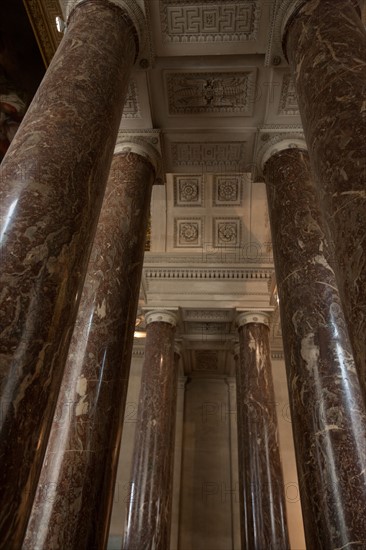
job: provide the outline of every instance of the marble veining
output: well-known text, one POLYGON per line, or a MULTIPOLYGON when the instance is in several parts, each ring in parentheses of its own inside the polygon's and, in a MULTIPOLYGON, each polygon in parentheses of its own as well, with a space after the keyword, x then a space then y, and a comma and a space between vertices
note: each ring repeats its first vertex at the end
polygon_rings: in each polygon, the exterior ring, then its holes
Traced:
POLYGON ((121 153, 114 156, 95 237, 57 405, 39 484, 28 527, 23 550, 59 548, 79 550, 97 550, 104 547, 106 541, 122 426, 132 350, 134 329, 143 261, 144 247, 154 170, 149 161, 134 153, 121 153))
POLYGON ((241 515, 241 532, 243 548, 258 550, 287 550, 289 546, 286 517, 284 486, 279 450, 276 408, 271 368, 269 338, 269 327, 260 323, 250 323, 239 328, 240 351, 236 367, 238 424, 238 437, 241 515))
POLYGON ((366 413, 360 384, 354 360, 333 268, 331 253, 326 237, 307 152, 296 149, 290 149, 276 154, 270 158, 265 167, 265 173, 280 305, 281 319, 297 465, 307 548, 323 550, 350 547, 365 550, 366 544, 366 413))
POLYGON ((97 221, 101 206, 130 75, 136 53, 135 34, 131 23, 116 6, 97 0, 81 3, 74 11, 69 22, 68 29, 39 89, 2 163, 0 172, 1 260, 0 322, 1 402, 4 406, 0 442, 0 538, 3 549, 19 548, 31 508, 57 397, 97 221))
POLYGON ((174 362, 174 339, 175 327, 168 323, 154 321, 147 326, 147 333, 136 429, 136 433, 131 480, 132 493, 128 507, 123 550, 167 550, 169 546, 173 475, 174 443, 178 375, 177 354, 174 362))
POLYGON ((365 182, 366 168, 366 32, 356 8, 357 3, 350 0, 311 0, 305 4, 291 23, 287 32, 286 50, 295 81, 300 111, 318 191, 321 200, 329 237, 329 244, 334 244, 335 256, 335 271, 365 401, 366 397, 366 202, 365 182))

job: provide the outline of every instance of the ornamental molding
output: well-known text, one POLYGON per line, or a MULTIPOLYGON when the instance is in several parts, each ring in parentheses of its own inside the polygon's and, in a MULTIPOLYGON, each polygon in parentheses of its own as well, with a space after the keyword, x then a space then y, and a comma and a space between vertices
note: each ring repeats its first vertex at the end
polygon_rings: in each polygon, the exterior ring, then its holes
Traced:
POLYGON ((278 115, 291 116, 299 116, 300 114, 295 86, 295 82, 290 72, 284 75, 282 82, 280 98, 278 111, 278 115))
POLYGON ((227 310, 223 310, 221 309, 217 310, 197 309, 183 309, 183 315, 184 321, 205 322, 230 322, 232 319, 233 313, 231 309, 227 310))
POLYGON ((245 169, 246 147, 246 142, 242 141, 221 141, 219 142, 173 142, 170 144, 172 161, 174 166, 178 168, 184 168, 191 167, 204 169, 210 172, 222 172, 224 170, 241 172, 245 169))
POLYGON ((215 72, 207 70, 198 72, 188 71, 166 71, 164 76, 167 92, 169 115, 216 115, 221 114, 234 116, 238 114, 248 116, 253 114, 257 68, 239 71, 225 71, 215 72))
POLYGON ((277 0, 274 9, 274 13, 272 21, 269 44, 265 61, 265 66, 270 66, 273 62, 275 60, 280 63, 285 59, 285 63, 288 63, 282 47, 282 42, 283 32, 289 19, 294 13, 300 9, 302 5, 306 3, 307 0, 277 0))
POLYGON ((161 153, 160 130, 150 130, 152 131, 136 132, 129 132, 119 131, 114 151, 114 154, 122 154, 135 153, 147 159, 151 163, 154 168, 156 176, 157 184, 162 177, 163 167, 161 153))
POLYGON ((271 279, 273 273, 273 269, 254 269, 232 268, 167 268, 160 268, 146 267, 143 268, 145 279, 181 280, 198 280, 230 280, 234 282, 240 280, 267 280, 271 279))
POLYGON ((282 351, 272 351, 271 354, 271 359, 276 360, 283 360, 284 358, 284 352, 282 351))
POLYGON ((268 327, 270 326, 270 320, 271 316, 269 313, 258 311, 260 312, 245 312, 239 313, 236 319, 236 323, 239 328, 248 324, 257 323, 262 324, 268 327))
POLYGON ((133 347, 132 356, 136 358, 143 358, 145 354, 145 348, 143 347, 133 347))
POLYGON ((244 2, 231 1, 219 2, 212 0, 185 0, 160 0, 160 14, 163 43, 179 43, 183 44, 229 42, 244 42, 257 39, 260 21, 260 0, 248 0, 244 2))
POLYGON ((127 94, 126 98, 123 112, 122 119, 127 119, 125 120, 132 119, 141 118, 141 111, 138 96, 136 81, 132 78, 129 83, 127 94))
POLYGON ((62 17, 62 12, 58 0, 47 0, 47 4, 42 0, 23 0, 24 5, 31 23, 42 57, 46 66, 49 65, 53 57, 62 38, 63 34, 58 31, 55 23, 56 17, 62 17))
POLYGON ((253 262, 243 260, 243 255, 239 253, 242 250, 240 248, 232 253, 219 250, 211 253, 205 249, 198 253, 191 254, 175 253, 169 253, 169 254, 150 252, 145 253, 144 260, 144 268, 153 268, 157 263, 157 267, 165 269, 179 269, 192 266, 190 264, 199 265, 205 265, 210 264, 209 269, 214 269, 222 267, 223 258, 221 254, 225 253, 225 257, 227 268, 231 269, 239 263, 240 269, 260 271, 261 270, 270 270, 274 272, 272 255, 270 261, 266 261, 261 258, 256 258, 253 262), (219 257, 220 262, 209 261, 212 256, 219 257), (252 266, 255 262, 255 267, 252 266))

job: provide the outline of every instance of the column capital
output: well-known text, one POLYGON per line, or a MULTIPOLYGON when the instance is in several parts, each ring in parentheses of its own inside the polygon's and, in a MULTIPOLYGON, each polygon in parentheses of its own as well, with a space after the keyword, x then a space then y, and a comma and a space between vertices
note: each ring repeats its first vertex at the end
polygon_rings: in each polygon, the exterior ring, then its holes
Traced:
POLYGON ((151 163, 155 171, 156 176, 160 175, 162 170, 162 160, 159 148, 159 136, 148 139, 138 135, 119 133, 118 136, 113 155, 122 154, 134 153, 143 157, 151 163), (156 139, 156 143, 152 142, 156 139))
MULTIPOLYGON (((147 25, 145 16, 137 0, 104 0, 108 3, 119 7, 122 11, 128 15, 134 26, 138 40, 137 45, 137 49, 135 61, 136 61, 139 55, 144 48, 147 40, 147 25)), ((88 2, 88 0, 69 0, 66 5, 66 12, 65 14, 67 25, 71 14, 78 5, 88 2)))
POLYGON ((148 311, 145 315, 145 320, 146 326, 154 322, 164 322, 170 324, 174 327, 177 325, 178 318, 177 317, 177 313, 173 311, 167 310, 154 310, 148 311))
POLYGON ((286 135, 276 134, 262 146, 257 155, 257 160, 258 166, 263 173, 265 165, 273 155, 289 149, 297 149, 307 151, 307 145, 303 134, 286 135))
POLYGON ((264 312, 253 312, 247 311, 249 312, 245 312, 239 313, 236 319, 236 323, 239 328, 248 324, 254 323, 259 324, 263 324, 269 327, 270 325, 270 317, 271 317, 270 313, 264 312))
MULTIPOLYGON (((286 35, 292 20, 296 17, 296 15, 303 6, 305 4, 311 0, 282 0, 277 10, 275 17, 275 24, 274 22, 275 29, 276 41, 282 45, 282 51, 287 61, 286 42, 286 35)), ((360 15, 361 12, 362 0, 350 0, 351 2, 357 10, 360 15)))

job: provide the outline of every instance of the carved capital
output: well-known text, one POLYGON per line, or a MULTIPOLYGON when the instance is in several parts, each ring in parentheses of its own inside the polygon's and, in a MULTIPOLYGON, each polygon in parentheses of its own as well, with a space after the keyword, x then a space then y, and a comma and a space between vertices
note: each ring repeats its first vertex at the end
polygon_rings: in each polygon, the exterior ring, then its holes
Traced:
POLYGON ((171 324, 174 328, 177 324, 177 315, 175 312, 167 310, 155 310, 145 313, 145 320, 146 326, 154 322, 163 322, 171 324))
POLYGON ((272 156, 280 152, 288 149, 292 149, 307 150, 307 145, 303 135, 299 133, 289 134, 277 134, 272 137, 258 150, 257 157, 257 166, 262 174, 265 166, 265 165, 272 156))
POLYGON ((239 328, 248 324, 253 324, 251 323, 259 324, 263 324, 268 327, 270 326, 270 314, 265 312, 243 312, 238 315, 236 319, 236 323, 239 328))
MULTIPOLYGON (((106 0, 106 2, 117 6, 127 15, 132 22, 134 26, 138 40, 136 60, 139 54, 145 47, 147 39, 147 25, 145 16, 137 0, 106 0)), ((66 5, 66 21, 68 22, 72 12, 77 6, 87 2, 89 0, 69 0, 66 5)))
MULTIPOLYGON (((296 15, 303 6, 305 4, 311 0, 282 0, 279 5, 276 13, 274 26, 275 34, 275 41, 277 44, 281 44, 283 53, 287 61, 288 58, 286 50, 286 38, 291 22, 295 19, 296 15)), ((351 2, 357 10, 359 14, 361 14, 362 0, 351 0, 351 2)))
POLYGON ((114 155, 133 153, 141 156, 145 158, 150 162, 154 169, 156 176, 160 175, 162 170, 162 161, 160 153, 156 146, 146 139, 138 135, 124 134, 119 134, 114 151, 114 155))

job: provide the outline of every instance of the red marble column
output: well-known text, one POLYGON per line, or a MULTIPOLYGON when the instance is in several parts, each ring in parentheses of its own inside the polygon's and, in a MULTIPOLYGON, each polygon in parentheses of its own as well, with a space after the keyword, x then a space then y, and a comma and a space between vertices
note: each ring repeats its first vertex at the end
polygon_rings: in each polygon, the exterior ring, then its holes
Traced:
POLYGON ((320 197, 329 237, 334 244, 336 263, 335 271, 358 371, 366 401, 366 245, 365 230, 366 208, 366 50, 366 32, 359 16, 357 0, 309 0, 296 4, 300 7, 295 14, 289 12, 284 35, 284 46, 295 81, 300 111, 318 193, 320 197))
POLYGON ((366 413, 333 269, 330 263, 329 252, 307 152, 287 143, 278 143, 265 157, 265 171, 276 273, 280 303, 281 321, 297 464, 306 541, 310 549, 366 548, 366 413))
POLYGON ((238 436, 241 518, 242 547, 246 549, 261 550, 265 548, 279 550, 287 550, 289 546, 287 529, 284 487, 278 442, 278 433, 276 409, 271 367, 269 339, 269 316, 264 313, 247 313, 239 314, 237 320, 240 344, 240 353, 237 364, 236 375, 237 386, 238 436))
POLYGON ((6 548, 19 548, 31 508, 55 406, 89 257, 121 117, 130 74, 138 49, 137 33, 123 1, 89 0, 78 4, 68 18, 68 29, 1 165, 0 178, 0 214, 2 221, 0 232, 1 264, 0 322, 1 390, 2 419, 0 437, 0 539, 6 548))
POLYGON ((106 544, 121 435, 132 349, 152 185, 154 179, 157 153, 147 145, 143 148, 147 158, 137 154, 133 143, 121 144, 116 147, 86 277, 45 458, 23 548, 25 550, 57 548, 87 550, 104 548, 106 544))
POLYGON ((169 550, 172 492, 175 424, 178 371, 177 362, 174 358, 174 340, 176 317, 175 313, 164 311, 153 311, 146 315, 147 330, 144 362, 143 366, 131 479, 132 494, 127 516, 123 549, 128 550, 169 550))

